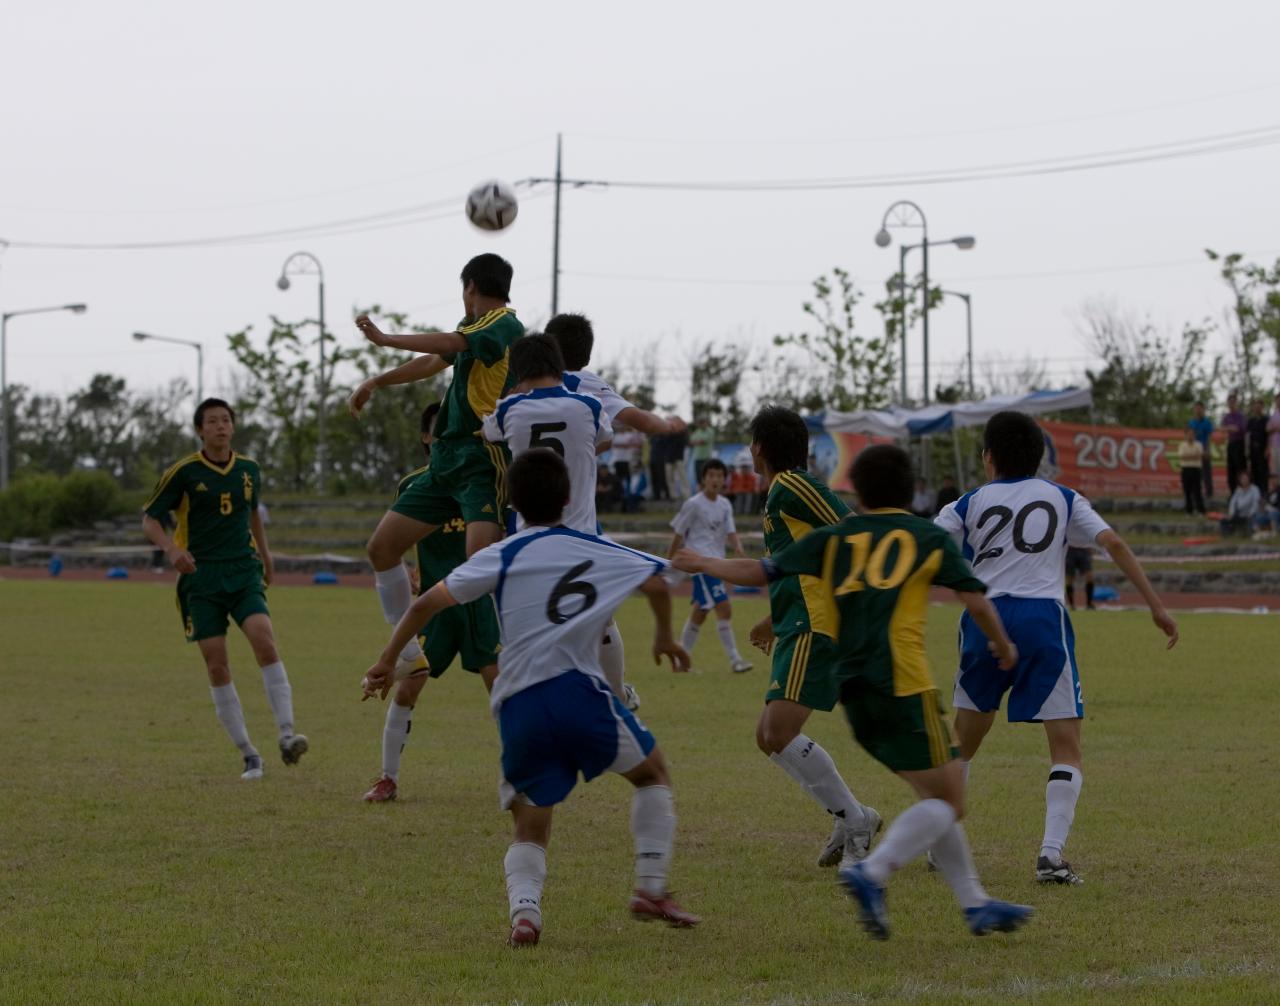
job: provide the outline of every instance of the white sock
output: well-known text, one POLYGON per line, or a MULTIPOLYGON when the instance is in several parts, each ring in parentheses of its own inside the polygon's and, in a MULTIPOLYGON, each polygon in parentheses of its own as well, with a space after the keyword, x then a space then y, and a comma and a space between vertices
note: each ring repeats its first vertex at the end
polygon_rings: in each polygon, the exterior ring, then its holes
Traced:
POLYGON ((891 874, 935 845, 938 840, 956 821, 955 810, 945 800, 933 798, 923 800, 910 807, 895 819, 875 850, 863 862, 863 870, 875 882, 883 885, 891 874))
POLYGON ((615 620, 611 620, 605 631, 600 650, 600 661, 602 669, 612 691, 620 700, 624 699, 623 684, 625 665, 625 654, 622 639, 615 620))
POLYGON ((388 704, 382 740, 382 773, 396 781, 402 753, 408 736, 411 730, 413 707, 399 705, 394 700, 388 704))
POLYGON ((210 690, 215 707, 217 717, 233 742, 245 756, 259 754, 249 738, 241 704, 233 682, 220 686, 211 686, 210 690))
MULTIPOLYGON (((411 583, 406 566, 402 562, 387 570, 374 572, 375 585, 385 620, 393 626, 399 622, 412 603, 413 599, 411 583)), ((401 651, 401 658, 415 659, 423 653, 417 639, 413 636, 401 651)))
POLYGON ((852 829, 864 822, 865 816, 863 808, 846 785, 828 753, 807 735, 799 734, 781 752, 770 754, 769 758, 781 767, 806 790, 812 798, 829 813, 842 820, 852 829))
POLYGON ((635 866, 636 888, 653 897, 665 895, 676 824, 671 789, 667 786, 655 785, 635 789, 631 811, 631 825, 636 851, 635 866))
POLYGON ((967 791, 968 786, 971 761, 968 760, 962 759, 957 759, 961 767, 963 783, 967 791))
POLYGON ((742 658, 739 654, 730 619, 717 619, 717 630, 723 647, 730 660, 735 663, 740 662, 742 658))
POLYGON ((1046 789, 1046 811, 1044 837, 1039 855, 1059 860, 1074 818, 1075 810, 1082 785, 1082 771, 1078 768, 1063 764, 1055 764, 1051 768, 1046 789))
POLYGON ((541 928, 541 896, 547 873, 546 850, 537 844, 525 842, 515 842, 509 848, 504 860, 504 865, 509 902, 509 914, 512 925, 521 918, 526 918, 541 928))
POLYGON ((293 735, 293 711, 290 684, 283 663, 279 661, 261 668, 264 686, 270 706, 277 724, 280 737, 284 738, 293 735))
POLYGON ((933 861, 952 889, 962 909, 977 907, 984 904, 990 899, 978 879, 967 838, 962 826, 957 821, 931 846, 933 861))
POLYGON ((683 625, 681 640, 681 645, 685 650, 691 654, 697 638, 700 629, 700 625, 693 623, 691 619, 683 625))

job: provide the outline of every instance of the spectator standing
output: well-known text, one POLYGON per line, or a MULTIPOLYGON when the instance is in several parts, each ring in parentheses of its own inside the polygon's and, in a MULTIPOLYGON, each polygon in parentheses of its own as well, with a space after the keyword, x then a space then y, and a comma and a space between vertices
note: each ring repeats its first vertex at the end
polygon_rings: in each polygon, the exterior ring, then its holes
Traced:
POLYGON ((1195 432, 1196 439, 1202 447, 1202 456, 1201 465, 1203 494, 1208 501, 1213 499, 1211 448, 1211 438, 1214 431, 1212 420, 1207 417, 1205 405, 1202 401, 1197 401, 1193 407, 1193 417, 1187 425, 1195 432))
POLYGON ((1205 514, 1206 508, 1201 486, 1204 449, 1196 438, 1195 430, 1189 425, 1185 431, 1184 441, 1179 445, 1177 455, 1179 463, 1185 511, 1189 515, 1194 513, 1205 514))
POLYGON ((1268 449, 1268 418, 1265 412, 1265 405, 1262 399, 1256 399, 1251 403, 1249 416, 1246 420, 1246 443, 1249 473, 1252 481, 1264 495, 1269 482, 1268 449))
POLYGON ((682 502, 690 495, 686 463, 686 456, 689 444, 689 434, 683 426, 679 431, 671 433, 668 437, 668 443, 666 461, 666 476, 667 484, 674 499, 682 502))
POLYGON ((622 495, 621 488, 615 476, 606 465, 600 464, 597 471, 596 496, 596 507, 598 513, 611 512, 620 504, 622 495))
POLYGON ((621 490, 621 512, 630 513, 637 509, 636 498, 632 492, 631 481, 633 471, 638 471, 645 438, 641 432, 623 424, 615 423, 614 428, 615 433, 611 449, 614 471, 621 490))
POLYGON ((649 438, 649 459, 648 466, 650 475, 651 491, 651 497, 654 501, 671 499, 671 495, 666 477, 667 463, 671 434, 661 434, 649 438))
POLYGON ((689 436, 689 442, 692 449, 696 479, 701 479, 702 468, 706 461, 711 459, 715 452, 715 433, 706 417, 702 417, 695 420, 695 426, 689 436))
POLYGON ((940 512, 942 508, 958 500, 961 494, 954 477, 948 475, 942 477, 942 483, 938 491, 935 501, 935 511, 940 512))
POLYGON ((1221 424, 1227 435, 1227 480, 1229 493, 1233 494, 1240 483, 1240 474, 1246 470, 1246 453, 1245 448, 1246 418, 1239 408, 1237 394, 1231 393, 1227 400, 1227 410, 1223 416, 1221 424))
POLYGON ((734 514, 738 516, 751 514, 754 510, 754 506, 757 483, 757 479, 750 463, 743 464, 739 462, 730 478, 729 490, 728 494, 732 500, 734 514))
POLYGON ((1264 513, 1265 509, 1261 493, 1257 486, 1253 485, 1246 470, 1240 470, 1238 477, 1238 487, 1233 492, 1228 504, 1227 514, 1220 522, 1222 534, 1227 537, 1236 532, 1247 535, 1256 517, 1264 513))
POLYGON ((919 517, 930 520, 937 514, 936 496, 928 487, 926 480, 918 478, 915 483, 915 490, 912 498, 911 507, 912 513, 919 517))

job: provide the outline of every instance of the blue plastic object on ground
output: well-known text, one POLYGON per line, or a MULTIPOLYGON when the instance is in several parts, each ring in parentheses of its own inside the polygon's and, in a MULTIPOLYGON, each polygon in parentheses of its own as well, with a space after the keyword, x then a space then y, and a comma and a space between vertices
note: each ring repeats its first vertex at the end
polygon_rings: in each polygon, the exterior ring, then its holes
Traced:
POLYGON ((63 567, 63 561, 60 555, 55 554, 51 556, 48 565, 48 572, 51 577, 58 577, 62 571, 63 567))
POLYGON ((1096 586, 1094 592, 1094 601, 1115 601, 1118 597, 1118 593, 1114 588, 1107 586, 1096 586))
POLYGON ((338 575, 329 571, 321 571, 314 574, 313 579, 313 584, 320 585, 333 585, 338 583, 338 575))
POLYGON ((119 566, 109 567, 106 573, 106 578, 111 579, 127 579, 129 575, 128 570, 124 567, 119 566))

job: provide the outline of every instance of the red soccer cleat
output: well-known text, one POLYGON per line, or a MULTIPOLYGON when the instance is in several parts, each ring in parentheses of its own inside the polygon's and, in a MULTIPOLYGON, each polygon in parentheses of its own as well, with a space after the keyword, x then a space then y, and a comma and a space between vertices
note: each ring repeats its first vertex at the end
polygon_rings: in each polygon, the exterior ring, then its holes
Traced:
POLYGON ((699 923, 700 918, 686 911, 673 900, 669 893, 654 897, 637 890, 633 895, 629 904, 629 910, 634 918, 641 921, 660 920, 666 921, 672 928, 690 928, 699 923))
POLYGON ((533 946, 538 943, 540 935, 540 927, 530 920, 526 918, 516 921, 513 926, 507 942, 509 946, 519 949, 533 946))
POLYGON ((389 802, 397 799, 397 785, 394 779, 384 775, 376 781, 373 785, 363 796, 363 802, 389 802))

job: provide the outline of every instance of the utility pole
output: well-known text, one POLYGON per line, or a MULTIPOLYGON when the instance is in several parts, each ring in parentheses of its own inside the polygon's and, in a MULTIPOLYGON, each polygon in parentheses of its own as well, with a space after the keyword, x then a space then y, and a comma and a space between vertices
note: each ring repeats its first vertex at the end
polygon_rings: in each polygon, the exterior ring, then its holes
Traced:
POLYGON ((560 271, 560 223, 561 193, 563 181, 562 168, 562 134, 558 133, 556 141, 556 164, 554 180, 554 211, 551 316, 555 316, 558 312, 558 294, 560 271))

